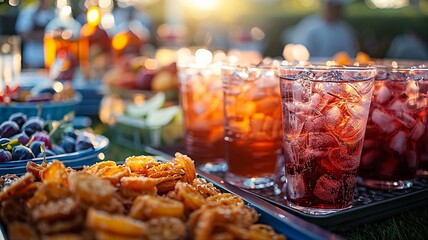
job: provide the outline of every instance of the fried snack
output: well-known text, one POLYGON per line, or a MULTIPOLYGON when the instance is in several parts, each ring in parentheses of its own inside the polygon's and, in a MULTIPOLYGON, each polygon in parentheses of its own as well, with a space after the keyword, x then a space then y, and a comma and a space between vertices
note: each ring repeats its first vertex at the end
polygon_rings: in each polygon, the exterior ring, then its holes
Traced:
POLYGON ((67 233, 65 234, 57 234, 49 236, 44 236, 43 235, 42 240, 84 240, 84 237, 81 236, 76 234, 67 233))
POLYGON ((139 193, 140 194, 150 194, 150 196, 153 192, 155 194, 157 192, 156 185, 160 182, 156 179, 142 176, 137 176, 133 177, 124 177, 120 179, 120 187, 127 190, 139 193))
POLYGON ((120 182, 121 178, 130 176, 131 172, 129 168, 125 166, 108 166, 101 169, 99 169, 99 171, 94 174, 95 177, 99 177, 103 179, 105 179, 109 181, 114 185, 116 185, 120 182))
POLYGON ((64 164, 58 160, 54 160, 52 163, 48 164, 48 166, 42 170, 40 172, 40 177, 43 183, 54 182, 56 183, 60 183, 66 186, 68 186, 68 172, 64 164))
POLYGON ((242 198, 229 193, 222 193, 211 183, 202 178, 197 178, 193 161, 185 155, 178 153, 170 162, 160 162, 149 156, 136 156, 128 157, 123 165, 118 165, 112 161, 100 162, 77 171, 66 167, 60 161, 38 164, 29 162, 27 166, 28 173, 18 178, 12 175, 0 177, 0 183, 3 187, 0 193, 0 218, 9 230, 10 239, 42 239, 123 240, 143 239, 148 240, 169 239, 173 240, 192 239, 286 239, 283 235, 277 233, 269 226, 257 223, 259 216, 256 210, 246 205, 242 198))
POLYGON ((48 166, 46 162, 44 162, 41 164, 40 165, 34 162, 30 161, 28 161, 26 165, 26 171, 33 174, 38 180, 41 179, 40 173, 48 166))
POLYGON ((85 166, 82 170, 81 172, 87 173, 91 175, 94 175, 102 169, 106 167, 108 167, 117 166, 116 162, 112 161, 101 161, 103 162, 96 163, 90 166, 85 166))
POLYGON ((75 214, 73 217, 61 220, 62 221, 40 221, 36 222, 36 227, 37 229, 41 234, 46 236, 61 233, 71 232, 83 229, 84 217, 82 214, 75 214))
POLYGON ((84 202, 90 203, 94 203, 94 204, 108 201, 115 193, 115 189, 113 185, 107 180, 95 177, 87 174, 81 173, 76 173, 71 175, 69 179, 70 181, 70 190, 74 193, 76 197, 84 202))
POLYGON ((205 200, 203 196, 191 185, 185 182, 178 182, 175 186, 174 192, 172 192, 168 195, 172 198, 180 201, 183 202, 184 206, 187 211, 193 211, 200 208, 204 203, 205 205, 205 200))
POLYGON ((286 238, 282 235, 276 234, 272 227, 264 224, 255 224, 251 226, 248 228, 243 228, 235 225, 227 224, 222 226, 235 236, 235 238, 241 239, 256 240, 263 240, 267 239, 276 240, 285 240, 286 238))
POLYGON ((195 166, 193 160, 192 160, 187 156, 180 153, 176 153, 175 156, 174 162, 180 165, 184 170, 185 174, 181 180, 184 182, 191 183, 192 183, 196 176, 195 166))
POLYGON ((185 239, 186 235, 186 228, 184 223, 181 219, 172 217, 161 217, 157 218, 153 218, 146 222, 149 232, 146 236, 148 240, 161 240, 165 239, 172 240, 178 240, 185 239))
POLYGON ((95 239, 98 240, 140 240, 143 238, 139 237, 132 237, 115 234, 112 234, 112 233, 99 230, 95 230, 95 239))
POLYGON ((38 221, 42 220, 51 221, 59 220, 72 217, 76 214, 78 206, 77 201, 72 198, 65 198, 55 201, 50 201, 46 204, 42 204, 34 208, 31 212, 31 216, 34 221, 38 221))
POLYGON ((243 207, 244 205, 244 201, 240 197, 230 193, 222 193, 207 198, 206 200, 208 206, 214 206, 221 205, 230 206, 243 207))
POLYGON ((157 166, 161 164, 161 163, 157 161, 154 157, 150 156, 133 156, 126 158, 125 163, 124 165, 129 167, 130 168, 132 172, 146 176, 149 169, 155 166, 157 166))
POLYGON ((6 187, 7 186, 8 186, 19 179, 19 177, 17 175, 13 174, 7 174, 0 177, 0 190, 6 187))
POLYGON ((9 240, 26 240, 31 239, 38 240, 39 238, 37 233, 29 224, 20 222, 13 222, 8 225, 9 240))
POLYGON ((54 183, 48 183, 42 184, 38 183, 39 186, 33 195, 27 202, 27 208, 32 209, 36 207, 46 203, 49 201, 55 201, 64 198, 71 197, 72 193, 68 187, 60 183, 56 183, 52 182, 54 183))
POLYGON ((221 193, 220 190, 215 187, 212 183, 208 183, 205 179, 201 178, 195 178, 192 183, 192 186, 196 188, 198 191, 198 192, 202 194, 204 198, 206 198, 217 195, 221 193))
POLYGON ((35 178, 33 174, 27 172, 24 176, 18 179, 9 185, 2 189, 1 193, 0 194, 0 201, 3 201, 13 197, 15 198, 15 197, 19 198, 26 188, 28 186, 35 181, 35 178))
POLYGON ((28 214, 25 209, 25 204, 24 200, 18 199, 9 199, 1 202, 1 207, 0 211, 1 217, 2 222, 7 223, 19 221, 17 222, 26 222, 28 219, 28 214))
POLYGON ((133 204, 130 210, 129 214, 132 218, 142 220, 146 220, 151 218, 164 217, 174 217, 179 218, 183 216, 184 212, 184 206, 182 202, 175 200, 158 196, 143 195, 145 196, 140 196, 135 199, 133 204))
POLYGON ((69 179, 70 183, 70 189, 78 200, 81 202, 81 206, 86 209, 92 207, 112 213, 123 213, 125 209, 122 202, 118 199, 120 195, 116 192, 116 188, 112 185, 111 181, 84 173, 80 172, 77 172, 70 175, 69 179))
POLYGON ((113 215, 106 212, 100 211, 93 208, 89 208, 87 213, 87 217, 86 224, 89 228, 123 236, 134 237, 143 237, 148 230, 146 225, 142 222, 134 219, 127 216, 121 215, 113 215))

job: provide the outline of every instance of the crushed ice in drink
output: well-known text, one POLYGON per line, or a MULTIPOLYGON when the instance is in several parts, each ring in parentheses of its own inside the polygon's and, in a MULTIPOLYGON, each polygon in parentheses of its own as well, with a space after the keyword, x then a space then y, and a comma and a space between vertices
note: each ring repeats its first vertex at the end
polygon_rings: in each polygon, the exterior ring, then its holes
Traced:
POLYGON ((287 180, 287 188, 289 195, 289 197, 293 199, 300 198, 304 196, 306 191, 306 184, 304 179, 302 175, 298 174, 296 175, 290 175, 289 179, 288 177, 287 180))
POLYGON ((415 125, 411 134, 411 139, 415 141, 418 141, 423 135, 425 131, 426 127, 426 126, 422 121, 418 121, 415 125))
POLYGON ((401 155, 406 151, 406 145, 407 139, 406 134, 404 131, 400 131, 393 135, 392 137, 389 144, 390 149, 394 150, 396 152, 401 155))
POLYGON ((320 76, 319 76, 317 80, 328 81, 332 81, 337 82, 342 80, 342 73, 340 71, 336 70, 332 70, 324 73, 320 76))
POLYGON ((340 181, 339 181, 332 179, 327 175, 322 175, 317 181, 313 192, 315 196, 322 200, 331 203, 336 202, 339 195, 339 189, 341 188, 341 184, 340 181))
POLYGON ((308 143, 307 147, 312 150, 327 150, 330 148, 335 147, 339 144, 338 143, 336 139, 333 135, 326 133, 308 133, 308 143))
POLYGON ((374 94, 375 98, 375 101, 380 104, 384 104, 391 98, 392 94, 390 90, 389 90, 387 86, 384 85, 379 88, 379 90, 374 94))
POLYGON ((306 71, 301 71, 294 76, 295 79, 308 80, 310 80, 314 78, 316 74, 315 73, 315 72, 308 70, 304 70, 306 71))
POLYGON ((360 161, 359 156, 353 156, 349 155, 346 151, 346 149, 338 148, 334 148, 332 149, 331 149, 328 156, 330 161, 333 165, 336 168, 345 171, 349 171, 357 169, 359 165, 360 161))
POLYGON ((391 133, 396 130, 399 126, 394 122, 394 118, 388 114, 378 109, 374 109, 371 114, 371 119, 374 124, 385 133, 391 133))
POLYGON ((334 106, 329 109, 328 109, 325 111, 324 112, 326 123, 329 126, 333 128, 334 128, 340 125, 344 120, 344 116, 343 116, 341 111, 338 106, 334 105, 334 106))

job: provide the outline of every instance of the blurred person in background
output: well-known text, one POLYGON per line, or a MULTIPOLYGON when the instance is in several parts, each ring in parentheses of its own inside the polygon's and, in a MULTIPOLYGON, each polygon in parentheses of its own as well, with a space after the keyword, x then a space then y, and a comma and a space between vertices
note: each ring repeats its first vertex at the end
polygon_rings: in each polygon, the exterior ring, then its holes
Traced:
POLYGON ((15 24, 16 32, 21 36, 23 44, 23 66, 26 68, 44 68, 44 52, 43 45, 44 31, 46 26, 55 16, 55 10, 52 4, 52 0, 38 0, 32 4, 23 8, 18 15, 16 25, 15 24))
POLYGON ((284 37, 283 39, 285 43, 302 44, 307 48, 310 54, 311 58, 330 58, 339 52, 346 52, 349 56, 354 57, 357 51, 357 44, 354 30, 343 18, 343 11, 344 5, 350 2, 350 0, 320 0, 322 5, 321 12, 307 17, 303 19, 296 25, 292 28, 284 32, 284 37))
POLYGON ((424 60, 428 60, 428 47, 427 43, 422 40, 415 30, 409 30, 402 34, 395 36, 392 40, 386 55, 387 58, 396 59, 407 59, 424 60))

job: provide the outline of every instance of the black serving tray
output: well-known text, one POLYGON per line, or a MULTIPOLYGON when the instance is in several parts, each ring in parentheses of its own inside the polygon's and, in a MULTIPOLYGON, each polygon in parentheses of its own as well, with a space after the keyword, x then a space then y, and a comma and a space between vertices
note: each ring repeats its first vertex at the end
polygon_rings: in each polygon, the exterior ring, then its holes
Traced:
POLYGON ((384 190, 368 188, 357 184, 353 201, 352 207, 338 212, 324 215, 313 215, 292 208, 287 206, 285 197, 281 194, 275 194, 273 187, 260 190, 243 190, 245 191, 254 194, 264 200, 298 216, 309 221, 332 231, 341 232, 351 230, 359 225, 373 222, 385 219, 398 214, 406 212, 412 209, 424 206, 428 206, 428 179, 417 178, 412 188, 400 190, 384 190))
MULTIPOLYGON (((343 232, 348 231, 360 225, 382 220, 386 219, 390 217, 419 207, 428 206, 428 179, 421 178, 417 178, 412 187, 408 189, 396 190, 385 190, 373 189, 357 184, 353 201, 352 207, 338 212, 324 215, 314 215, 297 210, 287 206, 285 196, 278 191, 278 186, 257 190, 251 190, 239 189, 242 191, 256 196, 309 222, 314 223, 326 229, 337 232, 343 232)), ((156 155, 171 156, 175 150, 185 153, 182 148, 172 149, 157 149, 150 147, 146 147, 146 152, 156 155)), ((221 173, 213 173, 221 178, 221 173)), ((283 184, 281 180, 279 185, 283 184)))

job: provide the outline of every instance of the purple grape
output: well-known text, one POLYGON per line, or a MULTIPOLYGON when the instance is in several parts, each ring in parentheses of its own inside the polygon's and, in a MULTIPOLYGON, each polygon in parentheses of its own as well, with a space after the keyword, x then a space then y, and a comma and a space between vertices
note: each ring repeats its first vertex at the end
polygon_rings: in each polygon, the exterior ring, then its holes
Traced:
POLYGON ((87 149, 94 149, 94 147, 92 143, 92 139, 95 137, 91 134, 86 132, 83 132, 79 134, 76 140, 76 151, 79 151, 87 149))
POLYGON ((21 129, 23 131, 29 136, 32 136, 35 132, 39 132, 43 130, 44 122, 39 118, 30 118, 24 124, 21 129))
POLYGON ((36 140, 32 142, 29 146, 29 147, 35 156, 38 156, 41 151, 41 146, 45 143, 42 141, 36 140))
POLYGON ((22 145, 17 145, 19 146, 15 146, 12 150, 12 159, 15 160, 22 160, 35 158, 34 154, 33 153, 30 148, 27 147, 22 145))
POLYGON ((12 136, 18 133, 20 128, 19 129, 19 125, 16 122, 8 120, 6 121, 4 121, 0 126, 0 137, 3 138, 7 138, 12 136))
POLYGON ((53 144, 52 147, 52 151, 57 155, 65 154, 66 153, 63 147, 60 146, 56 144, 53 144))
POLYGON ((27 120, 27 115, 23 114, 25 113, 18 112, 13 114, 9 117, 9 120, 16 122, 19 126, 20 127, 24 126, 23 125, 27 120))
POLYGON ((8 143, 12 140, 11 139, 7 138, 1 138, 0 141, 0 145, 3 144, 8 143))
POLYGON ((66 153, 70 153, 75 152, 75 141, 72 137, 66 136, 65 136, 61 139, 60 146, 63 148, 66 153))
POLYGON ((10 161, 12 160, 12 156, 11 152, 8 151, 3 149, 0 149, 0 162, 5 162, 10 161))
MULTIPOLYGON (((45 151, 46 157, 52 156, 55 156, 56 155, 53 151, 49 150, 47 150, 45 151)), ((42 158, 43 157, 43 153, 41 151, 37 156, 37 158, 42 158)))
POLYGON ((74 128, 67 128, 65 131, 64 129, 63 136, 69 136, 73 138, 73 139, 77 139, 77 135, 75 131, 74 132, 74 128))
POLYGON ((22 133, 19 133, 15 135, 10 138, 11 140, 16 139, 18 139, 18 142, 23 145, 25 145, 30 141, 30 137, 24 132, 20 132, 22 133))
POLYGON ((47 133, 43 131, 39 131, 41 132, 36 132, 32 135, 32 139, 35 140, 41 141, 45 143, 46 148, 51 149, 52 147, 50 139, 48 133, 47 133))

